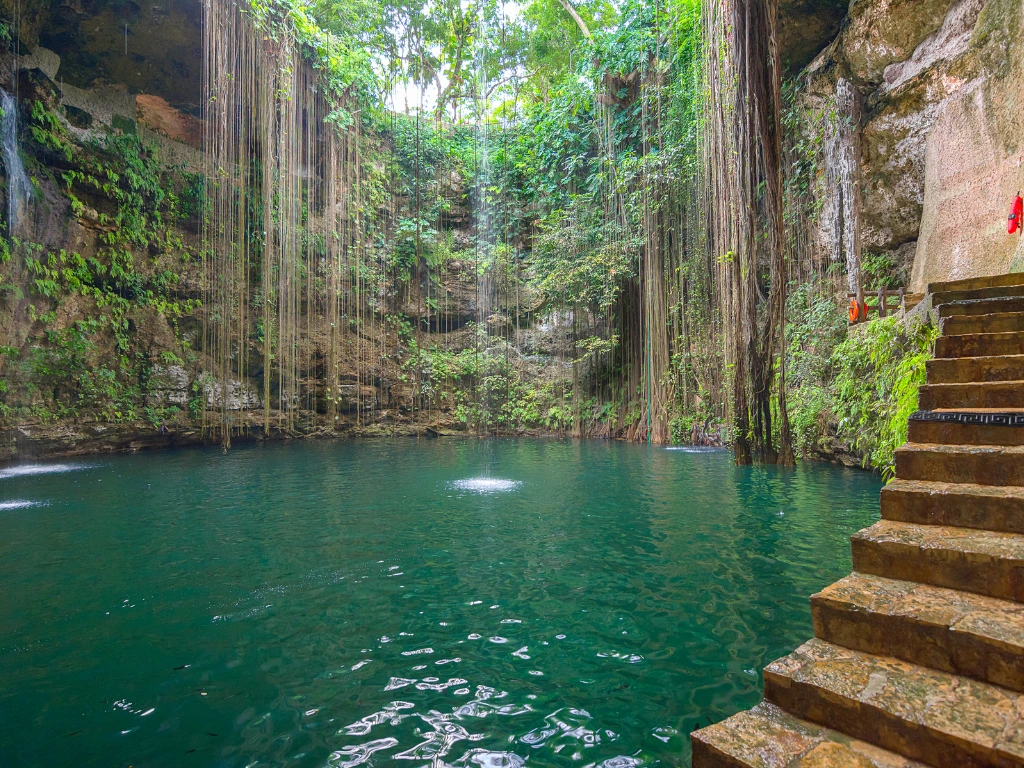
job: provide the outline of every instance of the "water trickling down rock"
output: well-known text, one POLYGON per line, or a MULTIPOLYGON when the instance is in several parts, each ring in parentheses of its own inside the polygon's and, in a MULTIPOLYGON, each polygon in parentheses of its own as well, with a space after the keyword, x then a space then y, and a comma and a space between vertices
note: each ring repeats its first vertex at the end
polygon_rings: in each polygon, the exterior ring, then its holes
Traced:
POLYGON ((4 165, 8 179, 7 209, 8 236, 13 234, 17 228, 20 205, 28 200, 30 184, 25 172, 18 150, 17 139, 17 104, 13 96, 0 88, 0 109, 2 113, 0 120, 0 151, 2 151, 4 165))

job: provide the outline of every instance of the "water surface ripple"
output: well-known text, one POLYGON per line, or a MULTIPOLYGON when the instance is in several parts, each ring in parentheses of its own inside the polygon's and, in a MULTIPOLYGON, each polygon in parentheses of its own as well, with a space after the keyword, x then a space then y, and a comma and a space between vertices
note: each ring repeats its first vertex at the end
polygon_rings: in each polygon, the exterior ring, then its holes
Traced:
POLYGON ((188 451, 115 457, 74 472, 10 472, 0 475, 0 567, 5 607, 0 613, 0 749, 4 765, 149 766, 427 766, 664 766, 689 764, 689 731, 754 703, 760 697, 760 667, 799 644, 811 632, 807 595, 850 570, 848 534, 876 519, 879 481, 867 473, 816 464, 788 470, 733 467, 728 453, 674 451, 615 443, 546 441, 380 440, 188 451))

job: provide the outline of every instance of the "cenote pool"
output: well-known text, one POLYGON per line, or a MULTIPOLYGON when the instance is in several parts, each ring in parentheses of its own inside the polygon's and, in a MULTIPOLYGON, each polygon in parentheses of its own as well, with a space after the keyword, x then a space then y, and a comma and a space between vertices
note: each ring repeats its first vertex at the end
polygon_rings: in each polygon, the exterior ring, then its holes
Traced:
POLYGON ((876 520, 880 480, 867 473, 816 464, 792 470, 735 468, 729 455, 601 442, 445 439, 317 442, 95 458, 34 469, 0 469, 0 754, 4 765, 197 766, 515 765, 576 766, 688 765, 690 731, 757 702, 762 665, 801 643, 811 632, 808 595, 850 570, 848 534, 876 520))

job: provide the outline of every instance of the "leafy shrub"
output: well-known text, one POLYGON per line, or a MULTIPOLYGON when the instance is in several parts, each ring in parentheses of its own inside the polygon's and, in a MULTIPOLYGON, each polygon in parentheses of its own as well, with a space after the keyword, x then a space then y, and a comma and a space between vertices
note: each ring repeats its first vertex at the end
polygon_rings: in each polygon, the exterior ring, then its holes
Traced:
POLYGON ((792 287, 787 307, 787 340, 788 407, 795 450, 804 455, 834 450, 834 439, 863 457, 864 466, 879 470, 886 479, 893 475, 895 450, 908 438, 908 418, 918 407, 918 387, 925 382, 925 362, 931 358, 938 331, 930 322, 892 316, 849 328, 834 286, 815 281, 792 287))
POLYGON ((876 320, 861 327, 837 347, 832 357, 832 365, 835 376, 835 413, 839 420, 839 435, 849 440, 853 448, 864 453, 865 463, 881 471, 886 480, 893 476, 895 450, 906 441, 908 433, 908 419, 918 408, 918 387, 925 382, 926 363, 933 355, 934 342, 938 335, 937 329, 929 323, 913 322, 909 325, 899 318, 895 316, 876 320))

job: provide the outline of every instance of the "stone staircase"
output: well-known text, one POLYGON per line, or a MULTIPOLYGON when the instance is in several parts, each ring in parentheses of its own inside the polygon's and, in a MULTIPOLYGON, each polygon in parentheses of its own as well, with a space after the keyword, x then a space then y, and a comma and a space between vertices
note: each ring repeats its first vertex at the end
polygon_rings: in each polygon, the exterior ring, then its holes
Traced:
POLYGON ((909 442, 896 452, 896 477, 881 493, 881 521, 851 537, 854 572, 810 598, 815 637, 764 670, 765 700, 753 708, 692 734, 694 768, 797 768, 1024 767, 1024 274, 1014 274, 930 285, 929 291, 944 328, 920 394, 920 411, 911 418, 909 442))

